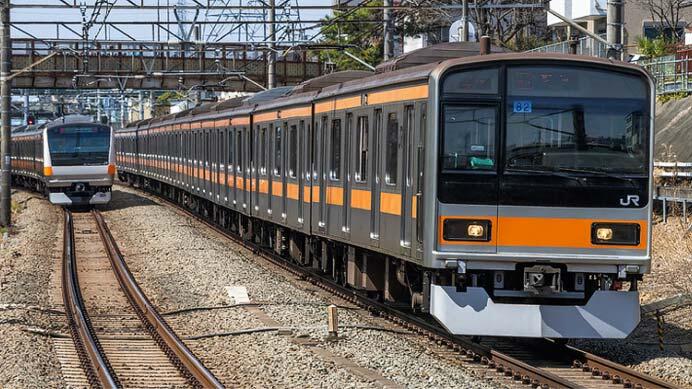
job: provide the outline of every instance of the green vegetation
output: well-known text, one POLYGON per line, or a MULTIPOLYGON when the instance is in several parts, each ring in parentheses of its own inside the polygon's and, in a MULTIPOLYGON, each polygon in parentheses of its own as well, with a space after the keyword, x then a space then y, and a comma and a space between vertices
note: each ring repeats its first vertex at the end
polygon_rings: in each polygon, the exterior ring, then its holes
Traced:
POLYGON ((669 93, 660 95, 657 97, 657 101, 662 104, 664 104, 670 101, 674 101, 679 100, 685 98, 689 96, 689 92, 677 92, 675 93, 669 93))
POLYGON ((660 36, 654 39, 643 37, 637 38, 637 45, 640 53, 648 57, 653 58, 663 56, 674 52, 674 45, 669 42, 664 36, 660 36))
POLYGON ((178 91, 167 91, 158 96, 156 100, 158 105, 163 106, 170 106, 172 101, 177 101, 181 100, 185 98, 185 96, 182 92, 178 91))
MULTIPOLYGON (((344 54, 342 50, 345 50, 375 67, 383 59, 383 42, 382 23, 374 23, 382 18, 381 11, 377 9, 365 9, 361 8, 354 12, 348 11, 335 11, 333 16, 325 17, 320 44, 328 46, 344 46, 345 49, 339 49, 321 50, 318 54, 321 61, 325 63, 334 63, 334 71, 349 70, 368 70, 366 67, 344 54), (373 23, 353 23, 355 21, 373 21, 373 23)), ((372 1, 367 4, 373 6, 382 5, 382 1, 372 1)))

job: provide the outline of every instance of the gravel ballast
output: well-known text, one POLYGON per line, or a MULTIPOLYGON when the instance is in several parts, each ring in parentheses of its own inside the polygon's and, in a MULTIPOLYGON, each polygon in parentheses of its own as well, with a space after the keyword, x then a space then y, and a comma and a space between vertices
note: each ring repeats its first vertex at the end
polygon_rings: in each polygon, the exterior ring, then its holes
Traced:
POLYGON ((55 240, 56 230, 62 228, 59 208, 53 206, 37 194, 23 191, 13 191, 13 202, 17 202, 19 211, 15 216, 14 224, 7 240, 2 241, 2 248, 0 252, 0 388, 64 387, 60 369, 60 364, 56 357, 51 338, 28 332, 27 328, 63 330, 61 316, 51 315, 43 309, 50 307, 50 297, 48 293, 53 251, 60 248, 55 240))
POLYGON ((261 316, 243 307, 232 307, 208 311, 197 311, 165 315, 170 325, 183 337, 266 327, 265 315, 288 332, 258 332, 248 334, 206 338, 187 342, 202 361, 230 387, 379 387, 379 381, 357 373, 364 370, 403 387, 440 387, 477 388, 504 387, 503 383, 481 378, 475 371, 443 358, 431 350, 431 345, 417 336, 387 329, 390 325, 381 319, 370 317, 355 309, 339 309, 339 322, 342 330, 338 341, 326 341, 327 307, 331 300, 322 294, 296 286, 299 281, 287 278, 253 260, 249 251, 223 238, 189 217, 183 216, 149 196, 125 187, 117 187, 113 195, 113 201, 104 211, 105 218, 124 255, 129 267, 145 293, 161 312, 190 308, 233 304, 227 293, 226 286, 246 287, 251 301, 260 304, 261 316), (331 358, 346 358, 357 367, 348 369, 331 358))

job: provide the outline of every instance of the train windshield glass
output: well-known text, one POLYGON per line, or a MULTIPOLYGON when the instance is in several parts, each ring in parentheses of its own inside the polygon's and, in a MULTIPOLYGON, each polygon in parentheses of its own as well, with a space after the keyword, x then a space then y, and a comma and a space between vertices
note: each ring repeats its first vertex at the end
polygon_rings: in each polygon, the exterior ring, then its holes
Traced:
POLYGON ((649 105, 646 80, 642 77, 593 69, 558 67, 516 67, 508 69, 507 117, 506 122, 505 162, 507 170, 527 170, 572 173, 617 174, 641 176, 647 174, 648 160, 649 105))
POLYGON ((103 165, 108 163, 110 140, 110 128, 105 126, 91 125, 69 125, 61 127, 55 127, 48 130, 48 143, 53 166, 84 165, 103 165))

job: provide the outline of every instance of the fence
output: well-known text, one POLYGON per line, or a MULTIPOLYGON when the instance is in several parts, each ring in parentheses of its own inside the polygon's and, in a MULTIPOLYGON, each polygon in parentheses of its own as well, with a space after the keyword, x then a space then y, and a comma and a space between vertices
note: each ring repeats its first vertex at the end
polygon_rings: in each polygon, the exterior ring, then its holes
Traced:
POLYGON ((669 93, 692 92, 692 66, 690 66, 690 58, 682 57, 675 55, 669 55, 649 60, 642 60, 637 63, 647 69, 655 79, 656 83, 656 93, 660 95, 669 93))
MULTIPOLYGON (((577 55, 600 57, 604 58, 607 57, 607 46, 601 42, 591 37, 583 37, 578 39, 577 48, 577 55)), ((528 52, 538 52, 555 53, 570 54, 570 41, 564 41, 529 50, 528 52)))

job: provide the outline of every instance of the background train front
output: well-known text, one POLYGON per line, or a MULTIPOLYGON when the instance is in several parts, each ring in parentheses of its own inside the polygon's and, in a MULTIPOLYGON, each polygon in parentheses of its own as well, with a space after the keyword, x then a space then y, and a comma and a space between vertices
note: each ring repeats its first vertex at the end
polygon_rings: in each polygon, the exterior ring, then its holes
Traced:
POLYGON ((46 194, 52 204, 84 206, 109 203, 111 196, 111 189, 115 172, 112 129, 108 126, 93 122, 90 117, 73 115, 61 118, 48 123, 19 129, 13 132, 12 172, 14 183, 31 187, 46 194))

